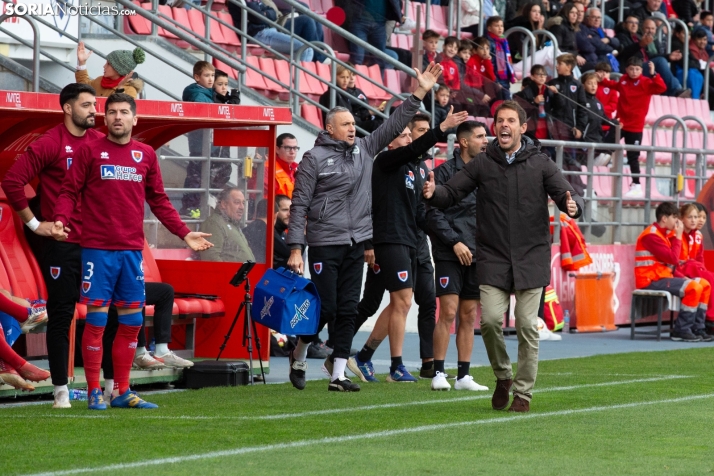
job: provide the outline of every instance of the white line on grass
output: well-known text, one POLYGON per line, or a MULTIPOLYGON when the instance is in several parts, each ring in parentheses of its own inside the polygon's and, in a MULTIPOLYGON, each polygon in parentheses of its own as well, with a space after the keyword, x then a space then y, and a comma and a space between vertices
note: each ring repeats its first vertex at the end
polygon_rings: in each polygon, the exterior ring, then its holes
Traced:
POLYGON ((298 441, 268 445, 247 447, 197 454, 109 465, 101 467, 83 468, 41 473, 35 473, 31 476, 60 476, 85 473, 104 473, 119 470, 124 470, 142 467, 172 464, 253 453, 289 449, 359 440, 366 440, 429 431, 434 431, 479 425, 508 423, 515 421, 581 414, 630 408, 661 404, 676 403, 714 398, 714 393, 660 400, 591 407, 587 408, 538 413, 518 414, 505 417, 471 421, 429 425, 393 430, 389 430, 359 434, 298 441))
MULTIPOLYGON (((246 416, 194 416, 190 415, 168 416, 146 414, 142 412, 140 416, 142 420, 148 419, 167 420, 186 420, 190 421, 211 420, 275 420, 358 411, 366 411, 411 406, 437 404, 478 400, 491 398, 490 394, 482 394, 462 397, 406 402, 380 404, 342 408, 309 411, 297 413, 286 413, 270 415, 246 416)), ((546 388, 534 390, 534 393, 540 393, 576 390, 586 388, 633 384, 687 378, 692 376, 671 375, 658 377, 619 381, 546 388)), ((50 418, 100 419, 117 418, 126 419, 124 414, 120 418, 116 415, 100 415, 62 414, 55 412, 41 415, 35 415, 31 417, 50 418)), ((3 418, 28 418, 28 415, 3 415, 3 418)))

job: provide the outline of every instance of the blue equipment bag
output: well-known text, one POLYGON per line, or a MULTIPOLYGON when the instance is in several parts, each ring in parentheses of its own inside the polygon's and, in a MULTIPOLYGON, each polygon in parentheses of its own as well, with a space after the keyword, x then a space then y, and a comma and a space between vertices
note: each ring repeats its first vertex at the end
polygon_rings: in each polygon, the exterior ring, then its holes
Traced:
POLYGON ((262 277, 255 288, 252 310, 252 319, 256 322, 283 334, 294 335, 312 335, 318 332, 320 317, 320 299, 314 283, 307 279, 281 267, 276 270, 268 269, 262 277))

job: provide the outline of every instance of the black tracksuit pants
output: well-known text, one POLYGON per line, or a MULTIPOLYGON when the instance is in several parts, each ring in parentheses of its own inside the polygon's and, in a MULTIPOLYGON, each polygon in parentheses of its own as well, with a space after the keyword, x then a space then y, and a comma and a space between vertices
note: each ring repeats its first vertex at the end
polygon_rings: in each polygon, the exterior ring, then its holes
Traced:
MULTIPOLYGON (((317 246, 308 246, 308 255, 312 281, 315 285, 321 300, 320 322, 316 335, 329 323, 333 323, 329 333, 329 340, 333 347, 332 358, 349 358, 361 288, 364 265, 364 243, 353 243, 349 245, 317 246), (320 273, 315 272, 315 264, 320 264, 320 273)), ((309 336, 299 336, 302 341, 306 343, 315 341, 316 334, 309 336)))

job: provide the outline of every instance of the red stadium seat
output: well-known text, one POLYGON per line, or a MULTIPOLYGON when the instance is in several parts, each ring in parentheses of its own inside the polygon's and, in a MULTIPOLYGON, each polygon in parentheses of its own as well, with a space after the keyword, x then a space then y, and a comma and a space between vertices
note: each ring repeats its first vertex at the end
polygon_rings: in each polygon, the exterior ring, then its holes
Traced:
POLYGON ((370 101, 373 103, 379 100, 382 95, 378 92, 378 88, 369 81, 364 78, 363 76, 369 77, 369 71, 367 66, 363 65, 355 65, 355 69, 361 74, 355 75, 355 80, 357 88, 361 89, 370 101))
POLYGON ((247 64, 246 71, 246 86, 259 91, 269 97, 277 97, 277 94, 272 92, 268 87, 263 76, 260 72, 261 70, 258 57, 252 56, 248 56, 245 60, 247 64), (256 70, 248 66, 254 66, 253 67, 258 69, 256 70))
POLYGON ((282 100, 287 100, 289 93, 285 88, 273 80, 269 79, 271 77, 282 81, 278 75, 276 68, 276 64, 274 59, 262 57, 257 60, 259 60, 260 69, 264 74, 265 78, 265 82, 269 90, 278 94, 278 98, 282 100))
MULTIPOLYGON (((133 32, 139 35, 151 35, 151 22, 147 19, 138 14, 134 14, 126 16, 126 18, 130 27, 133 32)), ((139 8, 146 8, 144 5, 137 1, 132 2, 139 8)), ((149 8, 152 6, 149 2, 149 8)))
POLYGON ((385 86, 389 89, 397 93, 402 93, 402 87, 398 72, 397 70, 391 69, 385 69, 385 86))
POLYGON ((213 60, 213 64, 215 68, 221 70, 227 74, 229 78, 238 80, 238 75, 237 71, 232 68, 228 65, 222 62, 214 57, 213 60))
MULTIPOLYGON (((308 74, 305 74, 305 80, 310 83, 310 87, 313 91, 317 91, 317 94, 320 95, 324 93, 327 89, 325 83, 314 77, 308 74)), ((315 62, 301 62, 301 65, 307 70, 317 75, 317 67, 315 62)))
POLYGON ((198 10, 194 9, 187 10, 187 15, 191 29, 193 32, 201 38, 205 38, 205 26, 204 17, 203 13, 198 10))
POLYGON ((369 67, 368 68, 369 77, 383 87, 373 86, 373 87, 377 95, 376 99, 384 101, 391 99, 392 95, 387 93, 384 89, 384 85, 381 71, 378 64, 377 66, 376 64, 369 67))
POLYGON ((301 115, 305 120, 323 130, 322 115, 322 111, 316 106, 309 104, 301 104, 301 115))
MULTIPOLYGON (((181 29, 187 32, 193 31, 192 29, 187 10, 179 7, 180 8, 170 8, 171 15, 174 20, 181 25, 181 29)), ((167 39, 181 48, 193 48, 191 45, 175 36, 167 31, 160 29, 159 34, 163 31, 167 39)), ((162 6, 159 6, 159 11, 163 13, 162 6)))

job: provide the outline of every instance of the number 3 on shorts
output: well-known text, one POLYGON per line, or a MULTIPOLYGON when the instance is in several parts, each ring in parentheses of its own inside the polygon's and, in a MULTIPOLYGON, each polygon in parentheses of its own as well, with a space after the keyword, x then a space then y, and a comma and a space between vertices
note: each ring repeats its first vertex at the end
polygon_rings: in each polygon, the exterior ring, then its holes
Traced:
POLYGON ((82 278, 85 280, 91 280, 91 278, 93 275, 93 270, 94 266, 93 262, 87 262, 87 275, 82 278))

